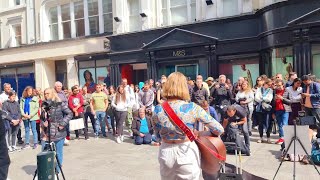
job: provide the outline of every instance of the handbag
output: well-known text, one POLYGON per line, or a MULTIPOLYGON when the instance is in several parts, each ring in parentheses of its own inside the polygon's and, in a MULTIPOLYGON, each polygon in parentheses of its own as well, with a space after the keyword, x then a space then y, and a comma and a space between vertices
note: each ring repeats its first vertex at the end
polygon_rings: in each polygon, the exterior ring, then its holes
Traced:
POLYGON ((77 119, 73 119, 69 121, 69 128, 71 131, 75 130, 84 129, 84 122, 83 118, 79 118, 77 119))
POLYGON ((222 164, 224 164, 226 160, 226 149, 224 144, 222 140, 218 137, 213 137, 210 131, 202 131, 198 132, 198 136, 195 136, 194 134, 186 124, 178 117, 174 111, 170 106, 168 102, 163 102, 162 106, 164 110, 173 124, 184 132, 191 142, 195 141, 199 149, 201 157, 201 169, 207 173, 210 174, 214 174, 220 170, 222 164))

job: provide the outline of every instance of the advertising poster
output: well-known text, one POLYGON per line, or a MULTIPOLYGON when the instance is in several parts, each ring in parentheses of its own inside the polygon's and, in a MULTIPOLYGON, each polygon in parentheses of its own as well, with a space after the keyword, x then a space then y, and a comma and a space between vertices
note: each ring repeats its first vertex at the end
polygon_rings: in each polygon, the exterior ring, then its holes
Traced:
POLYGON ((272 75, 276 75, 277 73, 281 73, 283 77, 284 80, 288 80, 289 73, 292 72, 293 72, 293 57, 291 56, 285 56, 287 57, 277 58, 273 58, 272 61, 272 75))
POLYGON ((233 77, 233 81, 234 83, 237 82, 239 77, 244 77, 248 78, 249 83, 252 88, 255 84, 255 81, 259 75, 259 64, 243 64, 241 65, 233 65, 232 67, 233 77))

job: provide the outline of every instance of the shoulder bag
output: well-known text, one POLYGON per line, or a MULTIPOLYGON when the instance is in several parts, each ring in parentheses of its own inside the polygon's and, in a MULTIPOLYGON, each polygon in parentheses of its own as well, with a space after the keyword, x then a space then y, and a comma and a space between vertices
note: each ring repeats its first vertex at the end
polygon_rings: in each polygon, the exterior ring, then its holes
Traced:
POLYGON ((199 149, 201 157, 201 169, 207 173, 209 174, 213 174, 217 173, 220 169, 222 164, 224 164, 226 160, 226 149, 224 144, 222 140, 218 137, 213 137, 211 133, 212 132, 207 131, 199 132, 199 135, 197 136, 194 135, 193 131, 191 131, 189 127, 178 117, 174 111, 170 106, 168 102, 165 102, 161 104, 163 108, 166 113, 171 121, 174 125, 182 130, 190 140, 191 142, 195 141, 199 149))

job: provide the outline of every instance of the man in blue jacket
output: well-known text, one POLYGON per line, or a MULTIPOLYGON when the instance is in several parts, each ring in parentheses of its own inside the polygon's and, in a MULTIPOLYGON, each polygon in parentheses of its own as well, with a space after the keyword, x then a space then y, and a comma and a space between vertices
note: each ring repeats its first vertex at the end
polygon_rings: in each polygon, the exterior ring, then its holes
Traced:
POLYGON ((314 116, 317 120, 317 125, 310 126, 311 129, 317 129, 317 138, 320 138, 320 84, 312 81, 311 77, 309 75, 305 75, 300 79, 302 80, 304 85, 303 88, 302 99, 303 97, 303 103, 304 109, 306 113, 306 116, 314 116))

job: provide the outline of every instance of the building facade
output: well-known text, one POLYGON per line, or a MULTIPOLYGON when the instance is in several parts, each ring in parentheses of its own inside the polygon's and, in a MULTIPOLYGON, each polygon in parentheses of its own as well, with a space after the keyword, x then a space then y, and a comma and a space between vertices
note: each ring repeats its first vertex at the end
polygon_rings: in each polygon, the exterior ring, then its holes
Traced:
POLYGON ((89 71, 92 75, 94 82, 104 82, 110 85, 117 85, 123 77, 127 78, 129 82, 135 84, 148 78, 158 79, 162 74, 168 75, 172 72, 179 71, 194 79, 197 74, 216 77, 220 74, 226 74, 233 82, 240 76, 249 77, 253 82, 259 74, 273 75, 280 72, 285 76, 291 71, 296 71, 300 74, 313 73, 320 76, 315 69, 320 66, 319 23, 320 2, 316 0, 291 0, 287 1, 279 0, 0 0, 0 74, 1 84, 8 82, 15 84, 14 88, 21 92, 26 85, 31 85, 43 88, 52 86, 55 81, 59 80, 67 87, 77 84, 84 85, 86 82, 84 72, 89 71))

